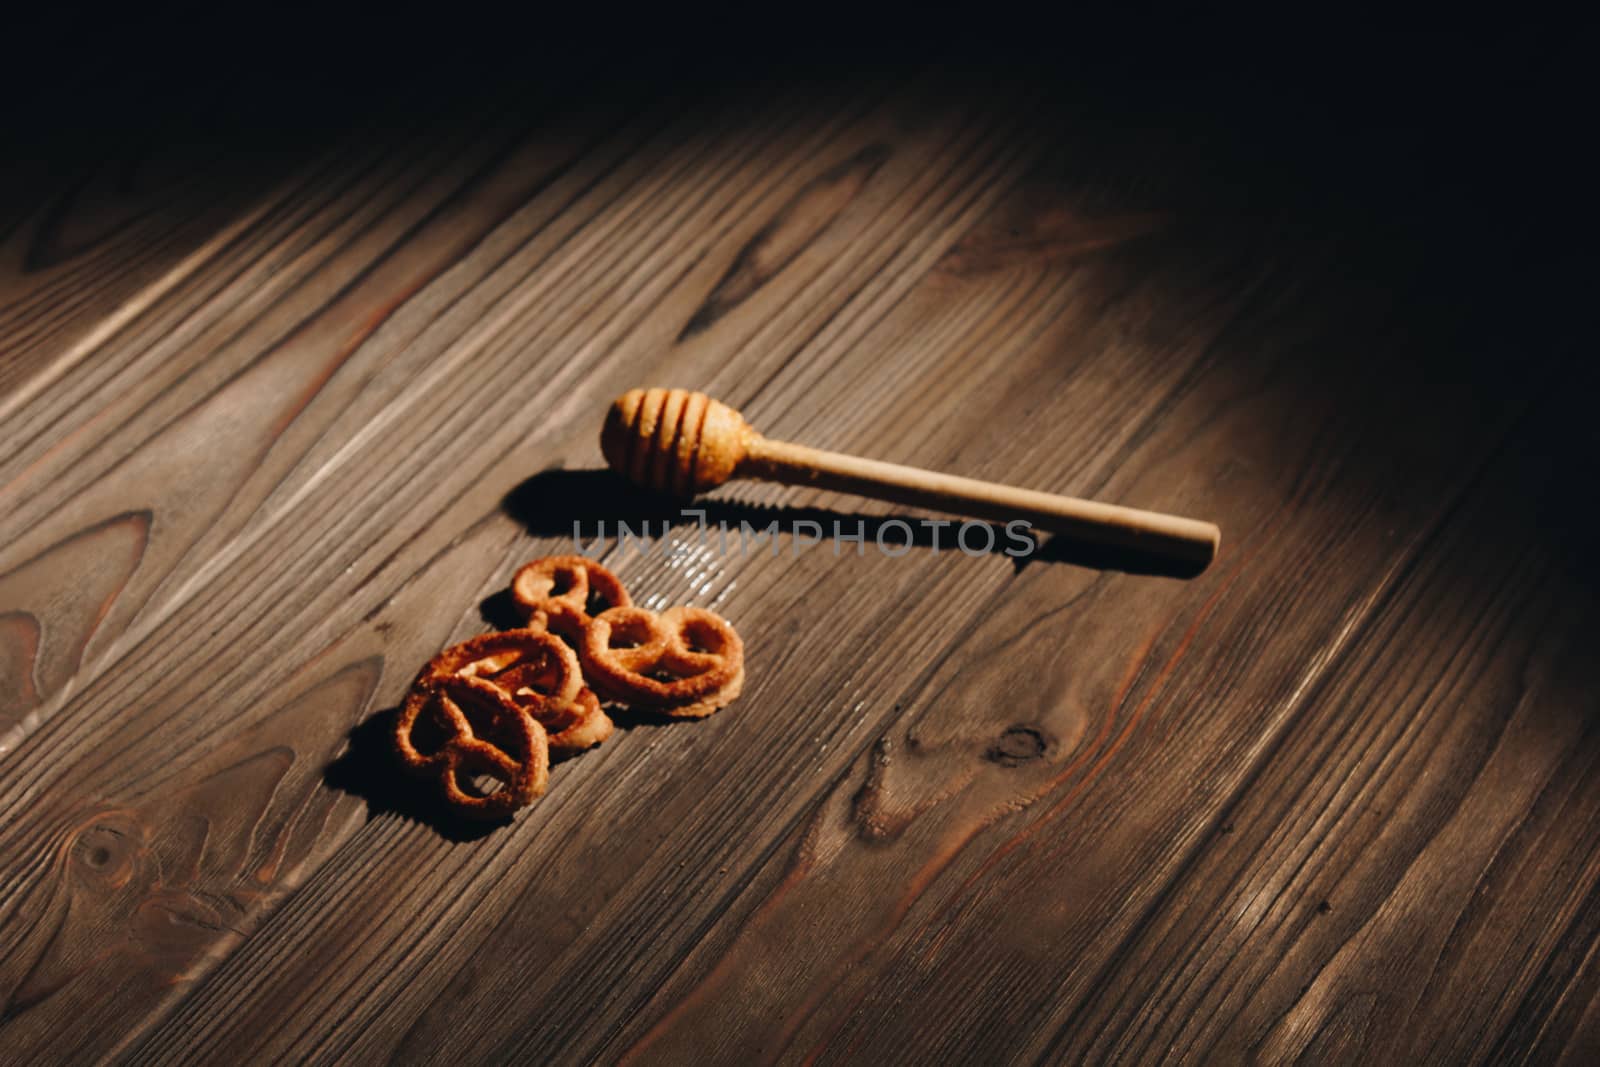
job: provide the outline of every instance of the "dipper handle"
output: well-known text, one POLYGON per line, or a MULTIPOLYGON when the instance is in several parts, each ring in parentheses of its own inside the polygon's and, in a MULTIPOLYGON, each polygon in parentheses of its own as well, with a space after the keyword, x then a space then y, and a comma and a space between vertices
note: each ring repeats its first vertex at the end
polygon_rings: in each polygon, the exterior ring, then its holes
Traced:
POLYGON ((1217 525, 1197 520, 1019 488, 831 452, 765 438, 751 432, 735 475, 846 492, 913 506, 1000 521, 1024 519, 1038 527, 1080 541, 1182 561, 1203 569, 1215 557, 1222 536, 1217 525))

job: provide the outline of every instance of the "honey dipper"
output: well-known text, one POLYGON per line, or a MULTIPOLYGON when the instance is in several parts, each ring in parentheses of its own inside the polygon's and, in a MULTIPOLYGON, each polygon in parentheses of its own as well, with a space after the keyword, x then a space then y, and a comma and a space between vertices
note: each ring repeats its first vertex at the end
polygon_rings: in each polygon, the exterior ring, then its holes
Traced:
POLYGON ((676 389, 632 389, 613 402, 601 434, 601 449, 610 467, 634 483, 656 491, 685 497, 714 488, 737 476, 852 493, 906 505, 1001 521, 1020 519, 1078 541, 1134 551, 1203 568, 1214 558, 1220 541, 1220 528, 1207 522, 1019 488, 846 455, 769 439, 756 432, 737 411, 699 392, 676 389))

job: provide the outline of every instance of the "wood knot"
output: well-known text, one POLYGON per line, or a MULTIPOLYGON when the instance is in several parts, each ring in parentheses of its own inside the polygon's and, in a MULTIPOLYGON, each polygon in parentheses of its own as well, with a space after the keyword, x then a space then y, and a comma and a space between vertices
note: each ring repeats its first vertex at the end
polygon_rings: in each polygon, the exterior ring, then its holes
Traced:
POLYGON ((109 819, 95 822, 79 831, 72 843, 71 858, 76 869, 93 882, 114 888, 127 884, 138 869, 143 843, 138 827, 114 816, 109 819))
POLYGON ((1005 766, 1015 766, 1043 757, 1049 745, 1044 734, 1034 726, 1014 725, 1005 729, 998 738, 984 753, 984 759, 1005 766))

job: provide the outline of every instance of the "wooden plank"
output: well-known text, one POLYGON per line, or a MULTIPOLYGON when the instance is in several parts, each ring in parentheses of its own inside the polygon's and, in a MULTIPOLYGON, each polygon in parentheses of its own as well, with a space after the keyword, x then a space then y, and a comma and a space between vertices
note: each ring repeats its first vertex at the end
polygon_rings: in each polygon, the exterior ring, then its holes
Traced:
POLYGON ((131 349, 127 367, 118 377, 67 383, 33 421, 57 430, 56 440, 43 441, 19 420, 16 435, 32 453, 19 455, 8 490, 20 494, 22 505, 5 517, 11 602, 53 601, 64 560, 77 545, 96 555, 108 528, 140 553, 136 575, 115 559, 89 582, 75 575, 86 618, 76 625, 60 612, 56 647, 40 650, 40 708, 9 708, 25 729, 49 713, 48 696, 62 694, 77 663, 114 654, 153 593, 170 594, 150 615, 169 610, 182 579, 213 561, 261 510, 292 494, 357 433, 418 365, 413 340, 425 327, 436 344, 446 329, 463 330, 470 298, 494 301, 538 256, 558 247, 586 216, 576 210, 545 229, 551 217, 586 189, 592 212, 624 185, 587 189, 613 166, 621 146, 632 152, 635 180, 659 157, 628 139, 640 132, 636 125, 618 130, 611 145, 574 174, 562 174, 569 154, 583 147, 577 132, 557 130, 504 159, 504 139, 472 147, 451 140, 433 147, 434 161, 400 159, 401 175, 347 189, 331 176, 317 196, 296 197, 286 226, 239 250, 237 272, 222 291, 204 290, 202 311, 182 303, 151 326, 155 343, 131 349), (241 469, 206 471, 206 498, 195 502, 193 478, 168 490, 185 494, 167 508, 123 489, 187 461, 192 444, 217 420, 240 423, 240 399, 257 397, 264 388, 281 395, 286 408, 252 408, 246 421, 266 435, 259 452, 226 457, 241 469), (456 268, 453 257, 521 208, 468 263, 456 268), (147 511, 167 522, 167 536, 149 536, 147 511), (109 408, 83 410, 83 397, 113 397, 109 408), (429 264, 452 271, 435 286, 426 285, 429 264), (482 286, 483 275, 514 253, 499 276, 482 286), (553 167, 560 180, 544 189, 553 167), (530 190, 542 194, 524 208, 530 190))
MULTIPOLYGON (((842 421, 841 444, 905 460, 944 463, 981 475, 1033 469, 1040 483, 1191 511, 1202 493, 1231 529, 1244 531, 1229 565, 1189 586, 1063 567, 988 565, 920 555, 907 566, 805 557, 784 566, 716 566, 704 596, 719 601, 749 635, 752 659, 770 664, 745 707, 796 709, 793 714, 721 716, 697 729, 633 733, 564 769, 534 820, 464 846, 385 818, 367 825, 138 1047, 142 1055, 224 1055, 613 1059, 633 1046, 650 1056, 797 1057, 839 1028, 923 915, 912 910, 931 884, 944 897, 984 860, 965 843, 1016 831, 1096 772, 1084 803, 1120 805, 1129 766, 1104 766, 1159 740, 1139 731, 1168 684, 1252 694, 1191 747, 1174 780, 1237 783, 1294 709, 1294 695, 1353 633, 1465 479, 1463 442, 1491 442, 1499 402, 1444 406, 1425 427, 1388 418, 1426 390, 1423 379, 1399 377, 1384 408, 1347 407, 1363 372, 1388 360, 1382 305, 1297 264, 1292 283, 1244 325, 1230 323, 1252 276, 1232 260, 1208 262, 1180 239, 1072 272, 1065 309, 999 314, 1006 289, 1062 278, 1026 260, 981 282, 954 271, 931 278, 867 339, 883 365, 824 351, 791 361, 748 410, 805 440, 842 421), (1066 633, 1001 660, 1029 680, 1025 690, 975 666, 1052 611, 1066 633), (1283 641, 1283 574, 1311 548, 1322 591, 1302 595, 1305 617, 1283 641), (1021 722, 1046 740, 1042 760, 984 758, 1021 722), (1396 460, 1378 491, 1349 469, 1365 448, 1389 448, 1396 460), (973 628, 924 625, 932 613, 989 620, 973 628), (1017 350, 998 341, 1040 321, 1046 327, 1017 350), (1184 662, 1202 625, 1216 649, 1184 662), (982 394, 987 359, 1009 388, 982 394), (1070 677, 1056 652, 1063 640, 1075 647, 1070 677), (795 400, 788 410, 763 410, 766 395, 795 400), (951 337, 938 309, 968 324, 951 337), (1238 456, 1271 454, 1275 462, 1241 466, 1238 456)), ((1205 823, 1205 805, 1157 795, 1144 838, 1094 841, 1106 899, 1154 891, 1179 859, 1155 827, 1205 823), (1110 860, 1142 849, 1149 859, 1112 880, 1110 860)), ((1077 913, 1075 935, 1114 949, 1113 908, 1077 913)), ((940 1004, 941 1019, 991 1012, 992 1003, 940 1004)), ((1232 233, 1229 247, 1260 270, 1262 248, 1232 233)), ((801 498, 740 489, 729 506, 801 498)), ((668 567, 627 570, 635 583, 669 580, 668 567)), ((497 574, 502 578, 533 546, 514 546, 497 574)), ((668 596, 692 587, 681 571, 668 596)))
POLYGON ((120 651, 117 644, 174 603, 171 590, 237 534, 272 492, 292 491, 311 447, 339 443, 337 418, 353 416, 351 400, 387 353, 363 343, 389 325, 378 343, 404 340, 404 327, 419 328, 394 312, 431 269, 442 273, 461 251, 514 207, 544 171, 478 190, 475 218, 448 205, 506 145, 504 139, 467 153, 448 141, 399 180, 350 187, 351 175, 323 175, 330 188, 323 196, 305 196, 293 182, 274 211, 238 241, 228 263, 216 264, 156 308, 145 328, 60 382, 7 426, 16 442, 5 491, 19 502, 0 522, 6 545, 0 563, 6 605, 44 638, 29 657, 31 682, 21 701, 7 701, 5 749, 45 719, 69 692, 120 651), (430 219, 454 241, 398 243, 430 219), (236 447, 205 452, 206 442, 228 433, 236 447))
POLYGON ((1159 1052, 1176 1058, 1402 1062, 1591 1062, 1599 1046, 1581 1019, 1596 1001, 1591 959, 1600 943, 1593 904, 1600 882, 1600 745, 1590 676, 1599 617, 1588 578, 1587 547, 1553 530, 1548 519, 1566 508, 1571 486, 1593 480, 1593 450, 1575 451, 1573 437, 1590 387, 1569 380, 1551 397, 1436 536, 1337 674, 1313 695, 1264 768, 1199 845, 1191 865, 1120 952, 1115 967, 1083 1002, 1057 1007, 1053 1039, 1030 1050, 1052 1060, 1142 1061, 1159 1052))
MULTIPOLYGON (((1347 428, 1355 408, 1336 380, 1308 381, 1288 372, 1281 349, 1253 374, 1236 362, 1170 410, 1146 446, 1151 467, 1131 456, 1121 476, 1175 493, 1149 502, 1186 511, 1180 487, 1203 477, 1227 529, 1244 531, 1213 575, 1178 592, 1126 579, 1090 582, 1067 571, 1030 568, 1006 590, 1006 598, 930 675, 912 680, 907 711, 838 779, 718 924, 700 932, 686 962, 634 1018, 607 1036, 606 1052, 675 1059, 714 1033, 719 1056, 828 1056, 1004 1057, 1032 1039, 1029 1021, 1089 983, 1199 833, 1296 711, 1300 694, 1338 654, 1416 547, 1392 531, 1425 529, 1452 497, 1447 487, 1462 454, 1434 452, 1439 442, 1471 438, 1488 413, 1460 394, 1440 405, 1453 425, 1410 426, 1384 407, 1356 416, 1380 444, 1347 428), (1373 508, 1369 475, 1345 449, 1370 445, 1394 460, 1373 508), (1013 732, 1029 744, 1016 759, 987 759, 1013 732), (1197 476, 1195 464, 1208 439, 1216 441, 1217 471, 1197 476), (1242 455, 1272 455, 1275 462, 1222 476, 1242 455), (1026 860, 1032 878, 1011 873, 1026 860)), ((1394 393, 1399 404, 1429 391, 1423 378, 1394 393)), ((509 1036, 497 1052, 533 1047, 509 1036)))
MULTIPOLYGON (((0 462, 18 505, 0 519, 0 678, 22 696, 0 774, 0 1046, 6 1058, 255 1059, 1007 1059, 1071 1051, 1150 1052, 1174 1033, 1195 1049, 1350 1050, 1400 1009, 1367 996, 1367 966, 1414 978, 1410 945, 1442 946, 1437 982, 1417 994, 1420 1052, 1468 1044, 1581 1056, 1593 1028, 1593 808, 1580 727, 1565 719, 1549 735, 1445 717, 1434 694, 1383 718, 1355 714, 1363 694, 1422 678, 1465 684, 1500 654, 1476 635, 1545 617, 1551 582, 1520 600, 1450 583, 1424 557, 1543 369, 1538 350, 1494 393, 1454 358, 1497 339, 1439 334, 1411 263, 1283 228, 1266 207, 1192 218, 1182 168, 1140 197, 1080 130, 1044 171, 1014 107, 951 102, 922 87, 847 100, 743 100, 716 117, 647 115, 610 137, 463 132, 384 162, 345 152, 294 175, 208 266, 164 289, 91 360, 66 360, 0 431, 22 450, 0 462), (1193 584, 1073 566, 1114 562, 1057 548, 1028 566, 955 554, 611 557, 646 600, 715 602, 741 625, 756 669, 737 708, 693 727, 640 726, 557 770, 551 794, 510 828, 475 834, 432 819, 393 776, 381 730, 417 663, 447 640, 482 628, 517 562, 568 545, 570 519, 662 516, 579 469, 596 464, 592 423, 614 392, 644 380, 709 386, 778 435, 924 465, 1220 518, 1228 535, 1219 565, 1193 584), (1298 940, 1260 985, 1289 1008, 1216 1037, 1201 1005, 1235 1005, 1234 977, 1199 952, 1171 983, 1157 964, 1174 940, 1244 937, 1194 906, 1240 870, 1273 888, 1296 875, 1212 843, 1229 810, 1262 809, 1255 851, 1276 849, 1300 816, 1268 782, 1348 803, 1340 783, 1278 758, 1290 752, 1413 803, 1416 822, 1337 821, 1311 862, 1359 882, 1349 944, 1298 940), (1406 603, 1440 611, 1463 655, 1413 672, 1396 645, 1418 626, 1406 603), (1413 921, 1422 901, 1471 898, 1471 884, 1553 901, 1537 914, 1472 899, 1452 927, 1413 921), (1371 756, 1397 735, 1409 767, 1482 767, 1474 783, 1395 783, 1371 756), (1298 951, 1325 959, 1315 998, 1289 995, 1298 951), (1468 1000, 1482 1026, 1448 1034, 1447 1000, 1468 1000), (1469 985, 1484 968, 1498 975, 1493 997, 1469 985)), ((789 490, 740 486, 707 506, 712 519, 876 521, 893 510, 789 490)), ((1281 937, 1269 904, 1250 935, 1281 937)), ((1583 672, 1555 653, 1557 689, 1583 672)))
POLYGON ((96 351, 144 308, 198 270, 229 242, 236 220, 279 176, 281 164, 253 153, 203 150, 155 140, 137 145, 114 144, 101 149, 40 146, 10 157, 0 179, 0 416, 7 417, 44 386, 96 351))
MULTIPOLYGON (((506 923, 507 951, 533 955, 595 928, 597 908, 629 915, 628 905, 611 894, 640 894, 653 918, 676 898, 662 897, 651 881, 665 867, 673 879, 684 878, 681 857, 710 848, 697 820, 684 820, 668 840, 644 830, 661 810, 678 810, 706 785, 658 773, 663 762, 688 771, 694 736, 670 744, 632 735, 562 769, 557 790, 541 801, 540 820, 527 820, 466 854, 428 828, 383 820, 370 824, 290 902, 283 933, 255 938, 181 1006, 179 1017, 144 1052, 252 1047, 261 1055, 374 1055, 399 1038, 392 1022, 367 1018, 400 1000, 422 1011, 474 950, 471 944, 426 945, 387 934, 383 925, 411 913, 417 921, 446 931, 471 914, 473 927, 493 919, 506 923), (343 993, 353 1023, 328 1032, 319 994, 261 995, 261 984, 286 991, 302 981, 309 945, 354 988, 343 993), (538 854, 547 872, 559 865, 565 874, 536 907, 567 917, 552 931, 515 922, 528 901, 516 899, 512 869, 538 854), (361 907, 335 928, 323 923, 329 894, 348 894, 352 870, 365 882, 393 887, 400 897, 361 907), (602 841, 589 839, 585 828, 605 821, 619 826, 602 841), (427 870, 427 878, 401 885, 389 870, 427 870), (442 897, 431 887, 449 883, 460 889, 442 897)), ((824 757, 843 730, 861 727, 861 710, 876 702, 872 676, 913 648, 919 658, 937 656, 941 632, 907 633, 905 645, 870 639, 900 611, 898 598, 980 600, 1006 579, 1012 565, 998 556, 981 574, 949 573, 921 590, 942 569, 929 557, 901 573, 897 586, 843 614, 792 651, 781 647, 794 628, 783 616, 814 582, 834 590, 863 580, 865 560, 846 573, 831 556, 807 557, 776 572, 766 557, 718 562, 709 596, 742 621, 756 655, 776 664, 767 680, 773 706, 826 706, 817 716, 729 719, 736 736, 711 741, 736 764, 711 794, 724 811, 736 804, 745 823, 734 836, 755 842, 782 830, 794 811, 749 804, 749 797, 814 767, 820 730, 824 757), (755 607, 763 602, 773 611, 764 625, 755 607), (749 786, 729 785, 744 775, 761 780, 749 786), (831 691, 842 677, 847 695, 831 691)), ((1148 288, 1121 302, 1105 300, 1105 278, 1085 277, 1082 286, 1063 286, 1059 275, 1026 272, 957 291, 942 277, 910 296, 865 344, 883 355, 878 390, 896 392, 902 358, 943 359, 926 370, 927 383, 950 383, 957 369, 971 370, 974 350, 995 367, 1032 368, 1086 387, 1053 392, 1060 407, 1032 412, 1031 427, 1076 425, 1088 444, 1117 426, 1129 434, 1161 403, 1161 393, 1123 393, 1134 410, 1096 403, 1128 370, 1113 340, 1125 321, 1142 321, 1150 312, 1148 288), (1090 328, 1083 361, 1060 361, 1062 337, 1090 328), (982 345, 1001 329, 1016 339, 1004 344, 982 345), (1110 310, 1103 319, 1082 313, 1110 310)), ((934 424, 983 437, 982 421, 962 422, 975 400, 960 388, 904 395, 879 407, 882 423, 858 423, 856 429, 891 434, 918 405, 934 424)), ((641 573, 624 561, 629 578, 681 597, 705 579, 654 560, 641 573)), ((516 543, 479 596, 489 592, 528 553, 560 547, 565 537, 552 531, 541 544, 516 543)), ((830 391, 810 393, 807 416, 824 422, 841 407, 830 391)), ((1085 462, 1078 450, 1039 447, 1038 456, 1064 470, 1085 462)), ((755 519, 767 513, 742 501, 777 499, 772 490, 759 490, 734 505, 733 515, 755 519)), ((674 924, 703 922, 717 897, 709 895, 674 924)), ((1187 336, 1174 361, 1187 367, 1204 349, 1187 336)), ((371 772, 380 781, 391 776, 381 751, 371 772)), ((1214 294, 1198 285, 1189 299, 1205 304, 1214 294)), ((1044 437, 1023 435, 1016 443, 1041 445, 1044 437)))
MULTIPOLYGON (((525 473, 556 460, 574 418, 590 415, 683 326, 732 260, 818 177, 878 139, 894 149, 871 185, 898 190, 886 211, 860 197, 747 302, 749 315, 728 314, 658 365, 705 375, 759 325, 808 337, 837 313, 837 291, 880 299, 899 273, 926 268, 1007 172, 995 129, 968 117, 951 137, 940 129, 908 132, 892 105, 841 124, 829 118, 666 139, 666 161, 643 151, 593 197, 598 215, 575 211, 569 233, 526 251, 481 303, 428 316, 437 333, 404 351, 414 363, 375 377, 383 395, 377 418, 360 411, 358 445, 335 448, 280 508, 196 567, 170 608, 125 636, 60 714, 42 720, 9 757, 5 793, 4 973, 9 1005, 5 1036, 12 1046, 81 1054, 116 1047, 175 995, 174 984, 206 970, 359 825, 359 805, 322 789, 321 770, 377 691, 397 693, 421 656, 444 640, 458 615, 437 612, 442 597, 457 602, 518 534, 497 502, 525 473), (541 390, 484 395, 478 381, 533 379, 544 369, 554 380, 541 390), (222 793, 256 798, 226 822, 210 817, 222 793), (118 877, 80 879, 79 852, 118 877), (131 935, 108 948, 98 936, 108 920, 131 935), (61 1023, 94 1017, 62 1046, 61 1023), (633 358, 614 362, 591 358, 616 345, 633 358), (133 922, 136 915, 177 917, 154 928, 133 922)), ((753 359, 782 361, 765 349, 753 359)))

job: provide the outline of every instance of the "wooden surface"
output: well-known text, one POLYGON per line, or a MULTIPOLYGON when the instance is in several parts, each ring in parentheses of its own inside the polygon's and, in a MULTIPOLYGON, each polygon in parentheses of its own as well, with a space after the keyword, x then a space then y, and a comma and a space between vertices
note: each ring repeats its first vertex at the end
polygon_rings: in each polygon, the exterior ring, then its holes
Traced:
MULTIPOLYGON (((1492 209, 1462 195, 1375 208, 1180 131, 1029 110, 1028 97, 961 95, 931 77, 683 102, 668 96, 598 102, 515 122, 457 121, 283 149, 264 167, 112 155, 75 172, 8 175, 0 230, 0 1061, 45 1062, 1153 1062, 1592 1062, 1600 1046, 1600 788, 1590 530, 1573 526, 1570 498, 1595 484, 1580 338, 1558 326, 1560 264, 1504 255, 1492 209), (642 601, 714 604, 746 637, 750 680, 739 703, 701 724, 640 724, 553 771, 551 792, 510 826, 470 834, 440 820, 391 769, 382 732, 415 669, 438 648, 503 621, 505 584, 520 562, 570 546, 572 524, 669 516, 599 471, 598 420, 622 389, 652 382, 706 389, 775 438, 1218 522, 1225 534, 1218 561, 1189 581, 1151 574, 1083 546, 1053 542, 1027 563, 918 545, 899 559, 869 551, 606 556, 642 601)), ((879 520, 903 510, 819 492, 744 483, 712 498, 711 521, 879 520)))

